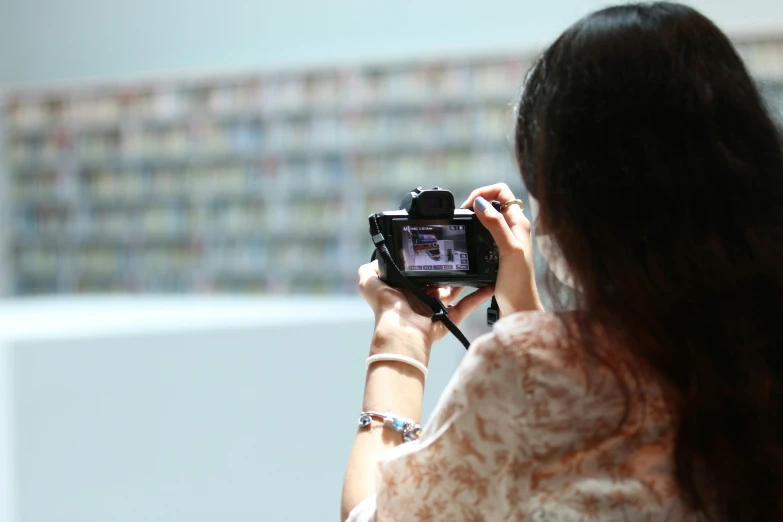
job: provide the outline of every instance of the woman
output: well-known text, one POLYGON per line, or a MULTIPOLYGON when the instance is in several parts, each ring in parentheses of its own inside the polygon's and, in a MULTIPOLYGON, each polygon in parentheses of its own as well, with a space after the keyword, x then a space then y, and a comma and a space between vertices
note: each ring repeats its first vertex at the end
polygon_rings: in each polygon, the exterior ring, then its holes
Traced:
MULTIPOLYGON (((595 13, 573 25, 545 51, 529 73, 518 109, 515 144, 520 171, 532 198, 538 201, 537 235, 546 234, 550 266, 576 288, 571 312, 543 313, 534 282, 530 225, 516 204, 499 213, 486 202, 515 200, 505 184, 475 190, 467 200, 500 246, 500 271, 495 289, 502 319, 472 346, 419 438, 404 444, 395 429, 375 428, 377 417, 359 429, 343 487, 343 517, 352 521, 639 520, 783 521, 783 142, 740 58, 724 34, 694 9, 669 3, 612 7, 595 13)), ((380 282, 374 264, 360 268, 360 290, 377 315, 371 353, 407 356, 369 365, 363 408, 418 419, 430 346, 447 332, 415 311, 402 294, 380 282)), ((475 309, 491 290, 479 290, 454 305, 452 316, 459 320, 475 309)), ((456 292, 438 289, 444 301, 455 302, 456 292)))

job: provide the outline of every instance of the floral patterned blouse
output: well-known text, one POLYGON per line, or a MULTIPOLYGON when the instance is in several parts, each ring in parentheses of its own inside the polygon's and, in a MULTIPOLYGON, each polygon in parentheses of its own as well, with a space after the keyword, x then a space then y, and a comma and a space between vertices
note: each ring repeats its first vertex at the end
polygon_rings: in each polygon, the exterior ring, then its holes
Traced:
POLYGON ((562 316, 537 312, 515 314, 497 322, 492 332, 475 341, 442 396, 419 440, 396 447, 379 464, 377 495, 368 497, 351 512, 348 522, 434 522, 551 521, 693 521, 703 519, 689 512, 678 496, 673 463, 674 432, 672 415, 665 406, 659 386, 648 383, 622 390, 617 374, 577 347, 567 345, 562 316))

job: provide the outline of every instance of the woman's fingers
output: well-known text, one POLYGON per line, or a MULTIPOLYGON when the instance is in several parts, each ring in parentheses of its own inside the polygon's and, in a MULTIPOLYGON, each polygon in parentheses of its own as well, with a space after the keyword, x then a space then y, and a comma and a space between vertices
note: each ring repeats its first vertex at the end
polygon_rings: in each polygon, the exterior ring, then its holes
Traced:
POLYGON ((515 237, 524 242, 528 242, 531 236, 531 226, 530 222, 524 214, 521 207, 516 204, 512 204, 502 211, 501 213, 515 237))
POLYGON ((425 288, 425 292, 431 297, 437 298, 443 303, 447 305, 453 302, 457 299, 464 289, 464 287, 453 287, 433 286, 425 288))
POLYGON ((373 305, 378 291, 382 288, 386 286, 379 278, 379 272, 378 261, 376 260, 360 266, 358 270, 358 286, 360 293, 367 302, 373 305))
MULTIPOLYGON (((476 209, 476 199, 482 198, 488 201, 497 201, 504 203, 515 200, 516 198, 510 188, 505 183, 501 183, 484 187, 474 190, 468 198, 463 204, 463 208, 471 205, 476 209)), ((516 237, 521 238, 529 236, 531 228, 530 222, 524 214, 521 206, 513 203, 503 210, 502 215, 516 237)))
POLYGON ((479 188, 474 190, 463 204, 462 208, 470 207, 474 202, 476 198, 481 197, 489 201, 497 200, 503 203, 516 199, 510 188, 504 183, 499 183, 497 184, 491 185, 479 188))
POLYGON ((361 265, 358 270, 358 278, 360 286, 372 283, 374 279, 378 279, 379 273, 379 269, 378 262, 379 261, 375 260, 371 262, 361 265))
POLYGON ((449 310, 449 316, 455 324, 459 324, 462 320, 473 312, 484 302, 494 294, 494 286, 485 286, 468 295, 463 298, 453 307, 449 310))
POLYGON ((503 215, 499 212, 485 199, 481 195, 474 201, 474 209, 477 217, 484 227, 489 231, 498 247, 499 255, 509 253, 520 247, 518 239, 503 215))

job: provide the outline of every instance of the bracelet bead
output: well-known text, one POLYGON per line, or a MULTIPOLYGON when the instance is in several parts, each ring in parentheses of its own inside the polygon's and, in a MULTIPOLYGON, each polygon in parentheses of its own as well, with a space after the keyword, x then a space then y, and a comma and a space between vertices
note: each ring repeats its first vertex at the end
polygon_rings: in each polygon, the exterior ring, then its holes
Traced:
POLYGON ((409 442, 418 439, 421 433, 422 428, 420 424, 415 423, 411 420, 395 414, 391 412, 384 413, 372 412, 361 412, 358 422, 360 428, 366 428, 371 426, 373 419, 381 422, 383 426, 398 432, 402 434, 403 442, 409 442))

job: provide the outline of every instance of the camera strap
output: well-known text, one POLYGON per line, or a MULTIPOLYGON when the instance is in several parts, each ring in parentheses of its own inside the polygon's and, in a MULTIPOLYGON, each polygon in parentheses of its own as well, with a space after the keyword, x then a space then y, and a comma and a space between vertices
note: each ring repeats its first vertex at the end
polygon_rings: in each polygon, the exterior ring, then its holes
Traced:
POLYGON ((376 247, 377 251, 383 258, 388 267, 395 271, 399 276, 405 287, 409 291, 432 310, 433 314, 431 320, 434 322, 441 321, 448 329, 463 345, 467 350, 471 343, 448 316, 449 312, 448 309, 440 300, 425 293, 422 288, 417 286, 404 276, 394 261, 392 256, 386 244, 385 238, 381 232, 376 217, 372 215, 371 219, 372 227, 372 240, 376 247))

